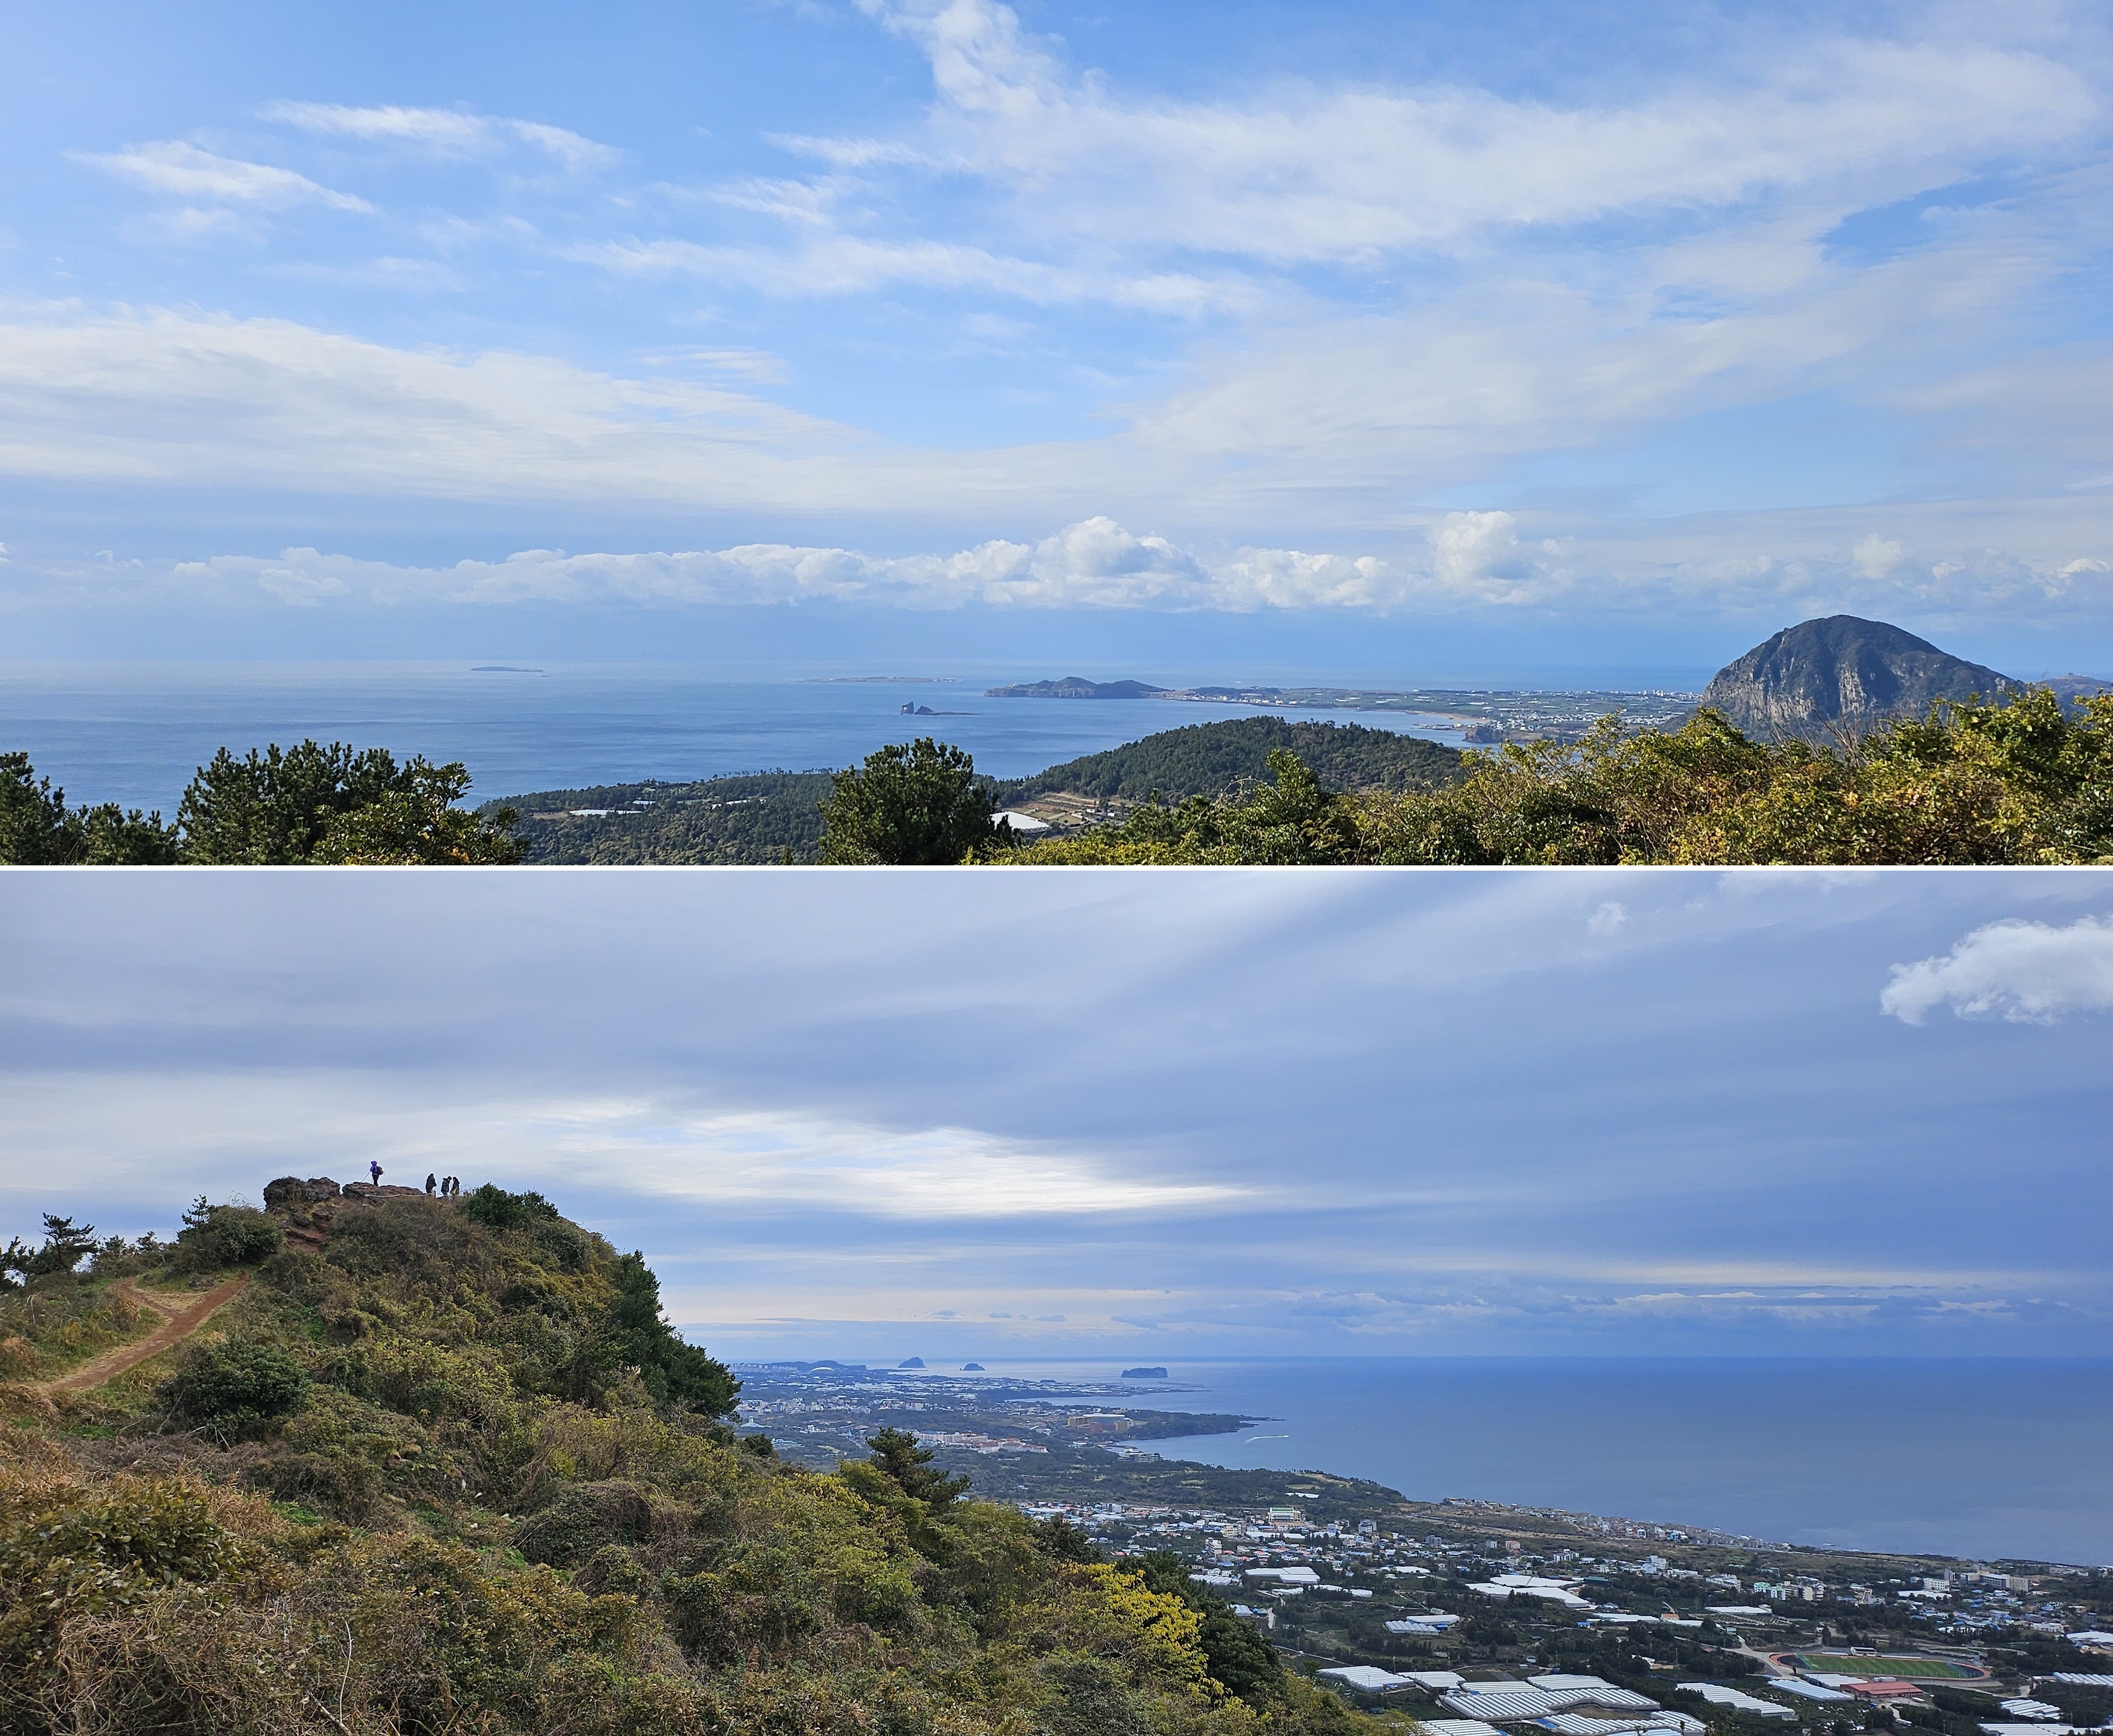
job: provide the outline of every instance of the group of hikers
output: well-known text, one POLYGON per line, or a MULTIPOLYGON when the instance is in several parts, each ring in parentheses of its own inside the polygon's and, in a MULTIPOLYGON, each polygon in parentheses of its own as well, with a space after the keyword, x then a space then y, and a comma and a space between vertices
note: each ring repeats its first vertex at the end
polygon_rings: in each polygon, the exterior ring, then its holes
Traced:
MULTIPOLYGON (((428 1197, 459 1198, 462 1190, 459 1178, 455 1176, 437 1177, 430 1172, 425 1181, 424 1191, 428 1197)), ((372 1183, 378 1187, 386 1171, 377 1160, 371 1160, 369 1167, 372 1183)))

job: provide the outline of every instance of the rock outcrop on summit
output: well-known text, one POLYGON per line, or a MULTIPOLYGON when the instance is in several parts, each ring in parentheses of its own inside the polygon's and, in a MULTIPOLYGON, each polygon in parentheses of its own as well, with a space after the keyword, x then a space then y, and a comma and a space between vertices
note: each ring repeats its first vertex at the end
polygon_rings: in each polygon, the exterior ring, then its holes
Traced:
POLYGON ((1936 700, 1990 699, 2024 692, 2024 684, 1987 667, 1961 660, 1890 624, 1841 614, 1805 622, 1778 633, 1715 674, 1700 702, 1718 710, 1742 732, 1760 738, 1824 738, 1842 729, 1860 729, 1892 718, 1922 715, 1936 700))

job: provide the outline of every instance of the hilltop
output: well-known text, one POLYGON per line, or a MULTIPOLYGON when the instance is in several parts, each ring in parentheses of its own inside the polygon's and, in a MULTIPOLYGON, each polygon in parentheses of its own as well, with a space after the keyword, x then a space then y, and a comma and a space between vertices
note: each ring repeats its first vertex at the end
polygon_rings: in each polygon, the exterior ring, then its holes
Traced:
POLYGON ((727 1367, 669 1327, 653 1272, 533 1193, 485 1186, 459 1199, 288 1176, 265 1189, 268 1209, 198 1201, 173 1243, 107 1238, 54 1216, 41 1249, 14 1243, 0 1259, 0 1721, 9 1733, 242 1732, 295 1736, 583 1732, 604 1736, 844 1736, 883 1730, 903 1736, 1249 1736, 1352 1731, 1364 1721, 1283 1665, 1252 1625, 1181 1577, 1158 1585, 1108 1562, 1071 1526, 971 1498, 908 1434, 881 1430, 865 1455, 823 1470, 797 1467, 731 1425, 740 1386, 727 1367))
POLYGON ((1151 734, 1136 742, 1060 764, 1033 776, 999 784, 1004 799, 1013 802, 1045 793, 1068 793, 1106 801, 1139 802, 1157 796, 1173 802, 1192 797, 1216 797, 1268 779, 1270 753, 1289 750, 1330 789, 1353 792, 1394 792, 1451 784, 1465 774, 1466 757, 1459 750, 1417 737, 1353 724, 1292 721, 1279 716, 1260 715, 1184 727, 1151 734))
POLYGON ((1937 701, 1993 700, 2024 692, 2024 684, 1987 667, 1961 660, 1890 624, 1839 615, 1805 622, 1778 633, 1717 673, 1705 689, 1700 702, 1748 734, 1766 738, 1822 737, 1836 729, 1862 730, 1892 717, 1922 717, 1937 701))

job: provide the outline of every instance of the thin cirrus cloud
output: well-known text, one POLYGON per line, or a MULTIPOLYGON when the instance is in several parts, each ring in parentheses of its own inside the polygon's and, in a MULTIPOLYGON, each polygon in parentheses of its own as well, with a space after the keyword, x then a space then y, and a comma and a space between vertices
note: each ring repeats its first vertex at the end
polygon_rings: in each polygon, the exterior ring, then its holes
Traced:
POLYGON ((408 144, 442 155, 485 157, 517 144, 532 146, 573 171, 605 167, 620 160, 620 152, 566 128, 511 117, 490 116, 459 110, 388 105, 366 107, 281 99, 263 105, 260 116, 311 134, 408 144))
POLYGON ((982 176, 1013 189, 1038 231, 1219 251, 1282 263, 1339 260, 1450 243, 1483 229, 1583 223, 1622 209, 1728 207, 1769 190, 1804 190, 1867 200, 1916 190, 1991 153, 2023 151, 2075 135, 2099 113, 2099 97, 2084 78, 2040 53, 1985 43, 1905 44, 1837 35, 1756 53, 1747 72, 1702 88, 1677 89, 1634 104, 1565 107, 1447 85, 1416 90, 1289 89, 1244 102, 1153 101, 1113 94, 1105 82, 1075 76, 995 0, 860 0, 861 11, 918 43, 930 61, 938 98, 922 131, 899 139, 792 137, 783 142, 839 169, 867 171, 892 164, 982 176))
POLYGON ((2113 1010, 2113 919, 2085 918, 2063 927, 2023 920, 1997 921, 1968 933, 1947 954, 1895 966, 1879 1000, 1884 1012, 1910 1025, 1921 1025, 1931 1012, 1948 1005, 1958 1017, 1999 1016, 2007 1021, 2047 1025, 2074 1014, 2113 1010))
POLYGON ((375 208, 363 199, 326 187, 290 169, 226 157, 182 141, 173 140, 135 145, 112 153, 79 153, 75 159, 152 192, 184 200, 281 210, 310 203, 349 212, 370 213, 375 208))

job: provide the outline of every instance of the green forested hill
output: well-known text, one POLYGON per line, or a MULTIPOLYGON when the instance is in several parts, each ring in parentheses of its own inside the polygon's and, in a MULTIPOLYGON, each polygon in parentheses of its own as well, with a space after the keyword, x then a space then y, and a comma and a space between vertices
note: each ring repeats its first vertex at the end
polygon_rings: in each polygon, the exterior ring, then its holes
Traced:
POLYGON ((1000 785, 1006 800, 1020 800, 1043 793, 1070 793, 1104 799, 1146 801, 1156 793, 1167 800, 1223 795, 1243 782, 1260 783, 1268 779, 1267 756, 1277 749, 1294 752, 1328 789, 1344 791, 1398 791, 1449 784, 1464 776, 1464 756, 1458 749, 1379 729, 1262 715, 1189 726, 1151 735, 1125 746, 1063 763, 1035 775, 1000 785))
POLYGON ((728 864, 778 862, 788 851, 795 861, 813 861, 823 830, 819 804, 831 786, 829 773, 779 771, 715 779, 685 784, 646 783, 541 792, 504 799, 522 815, 513 830, 527 864, 728 864), (573 814, 574 809, 609 809, 605 815, 573 814))
POLYGON ((1353 1731, 1367 1723, 1284 1667, 1253 1627, 1184 1578, 1102 1562, 1077 1532, 965 1496, 906 1435, 876 1435, 872 1455, 824 1473, 793 1467, 723 1420, 737 1396, 728 1371, 666 1327, 653 1273, 532 1195, 484 1187, 461 1199, 288 1180, 266 1190, 271 1210, 197 1204, 174 1245, 109 1239, 53 1217, 43 1246, 0 1253, 0 1728, 12 1736, 1212 1736, 1353 1731), (112 1362, 181 1327, 190 1336, 122 1373, 112 1362))

